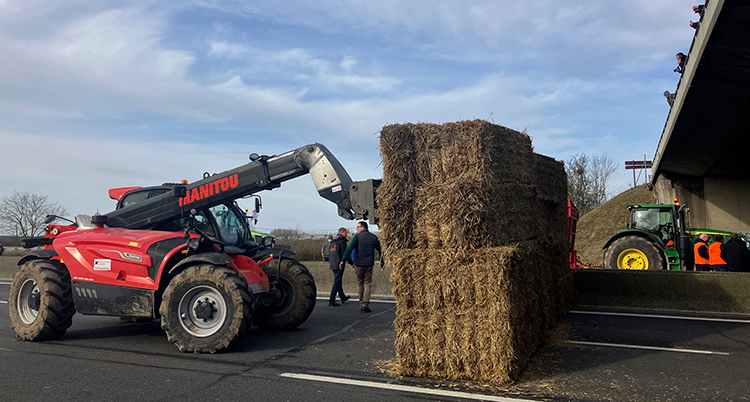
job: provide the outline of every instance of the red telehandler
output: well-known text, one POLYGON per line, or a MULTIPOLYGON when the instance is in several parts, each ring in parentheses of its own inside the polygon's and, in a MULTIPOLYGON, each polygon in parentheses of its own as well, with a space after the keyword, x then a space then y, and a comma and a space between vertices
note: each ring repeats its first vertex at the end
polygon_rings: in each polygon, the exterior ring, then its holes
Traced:
MULTIPOLYGON (((205 174, 203 179, 191 184, 166 184, 156 187, 112 189, 109 195, 118 200, 117 209, 105 215, 77 216, 75 226, 52 226, 45 238, 30 240, 27 245, 45 245, 46 249, 36 250, 21 259, 10 290, 9 307, 12 327, 21 339, 35 341, 52 339, 63 335, 70 326, 75 313, 116 316, 128 319, 161 319, 161 326, 170 341, 182 352, 213 353, 228 349, 240 341, 252 325, 271 330, 293 329, 306 321, 315 306, 316 286, 307 268, 293 258, 294 253, 255 242, 249 229, 247 217, 234 200, 280 187, 283 182, 306 174, 310 175, 320 195, 338 205, 338 213, 342 218, 378 221, 374 194, 380 180, 353 182, 338 160, 321 144, 311 144, 277 156, 251 154, 249 163, 218 174, 205 174)), ((261 206, 256 197, 256 211, 261 206)))

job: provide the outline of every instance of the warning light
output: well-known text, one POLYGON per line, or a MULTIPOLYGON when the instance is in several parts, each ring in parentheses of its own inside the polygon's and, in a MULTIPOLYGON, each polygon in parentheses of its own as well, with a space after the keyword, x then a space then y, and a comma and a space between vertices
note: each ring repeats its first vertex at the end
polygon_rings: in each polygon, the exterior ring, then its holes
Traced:
POLYGON ((680 206, 680 204, 677 197, 674 198, 674 203, 676 206, 680 206))
POLYGON ((180 183, 180 184, 185 185, 189 184, 187 183, 189 182, 185 179, 182 179, 180 183))

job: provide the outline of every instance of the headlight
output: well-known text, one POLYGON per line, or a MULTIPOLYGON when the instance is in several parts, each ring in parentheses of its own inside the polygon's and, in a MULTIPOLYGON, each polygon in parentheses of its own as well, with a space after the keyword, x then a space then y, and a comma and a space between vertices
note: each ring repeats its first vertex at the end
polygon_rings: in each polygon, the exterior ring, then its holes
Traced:
POLYGON ((200 242, 200 239, 198 238, 192 238, 187 241, 187 245, 189 249, 193 250, 197 250, 199 246, 200 242))

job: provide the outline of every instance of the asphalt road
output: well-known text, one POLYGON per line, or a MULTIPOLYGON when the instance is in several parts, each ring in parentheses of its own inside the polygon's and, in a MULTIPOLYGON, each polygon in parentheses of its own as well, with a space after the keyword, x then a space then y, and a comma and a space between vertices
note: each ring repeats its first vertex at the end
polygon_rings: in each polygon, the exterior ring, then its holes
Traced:
MULTIPOLYGON (((309 320, 296 331, 277 333, 255 330, 231 353, 203 355, 181 353, 167 340, 156 321, 144 324, 124 323, 113 317, 74 316, 74 323, 65 336, 52 342, 23 342, 16 339, 6 313, 0 314, 0 401, 78 400, 207 401, 217 400, 320 401, 504 400, 611 401, 731 401, 750 400, 750 321, 631 316, 573 312, 535 356, 518 382, 511 387, 495 387, 469 382, 395 378, 384 372, 385 362, 393 359, 395 305, 391 302, 373 303, 373 314, 360 313, 356 302, 333 308, 321 299, 309 320), (446 392, 445 396, 422 392, 446 392)), ((9 285, 0 281, 0 311, 6 311, 9 285)))

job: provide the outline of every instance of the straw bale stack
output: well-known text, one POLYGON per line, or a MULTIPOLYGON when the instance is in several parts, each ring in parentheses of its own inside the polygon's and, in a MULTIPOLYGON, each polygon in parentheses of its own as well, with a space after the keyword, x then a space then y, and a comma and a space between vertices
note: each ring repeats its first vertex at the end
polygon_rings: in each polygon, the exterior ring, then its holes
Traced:
POLYGON ((533 153, 529 136, 485 121, 476 120, 444 124, 408 124, 385 126, 381 132, 384 179, 378 191, 381 237, 385 255, 395 265, 391 278, 397 303, 397 340, 398 370, 404 375, 455 378, 506 383, 514 380, 527 360, 571 303, 572 278, 567 267, 566 177, 561 163, 533 153))

